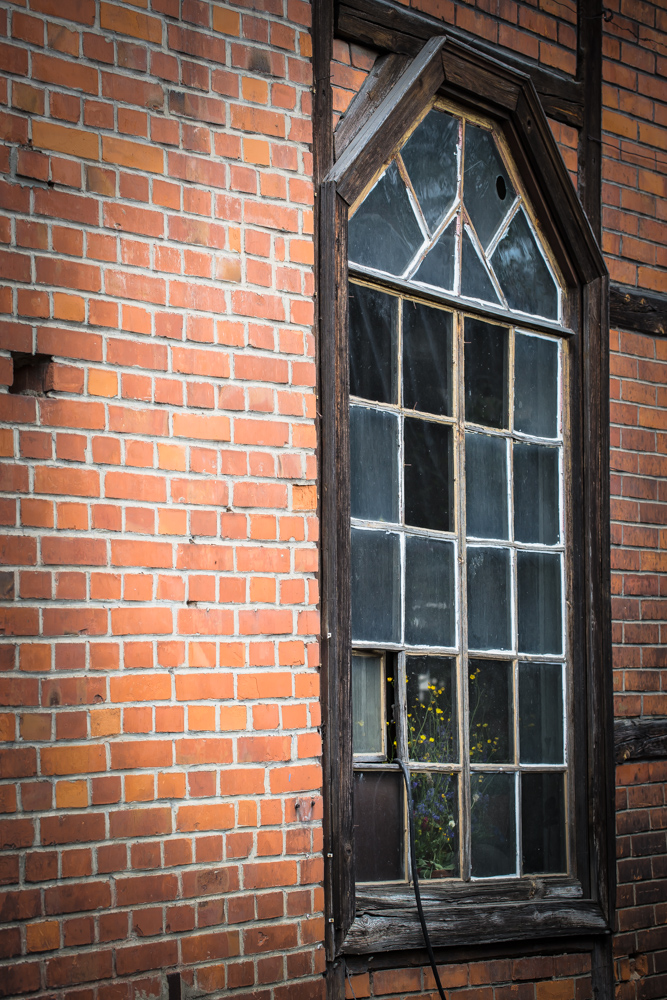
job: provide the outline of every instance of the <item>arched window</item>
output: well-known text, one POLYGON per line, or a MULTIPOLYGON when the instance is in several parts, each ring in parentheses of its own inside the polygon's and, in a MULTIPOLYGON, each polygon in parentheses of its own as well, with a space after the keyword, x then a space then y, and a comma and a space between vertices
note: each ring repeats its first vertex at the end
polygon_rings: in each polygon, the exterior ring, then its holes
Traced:
POLYGON ((328 721, 340 739, 328 738, 329 797, 332 804, 332 902, 339 946, 354 952, 421 945, 421 935, 412 904, 406 800, 398 758, 410 766, 417 868, 427 883, 436 944, 606 930, 608 884, 599 852, 607 801, 606 756, 589 727, 606 726, 605 601, 604 473, 605 269, 528 80, 442 38, 431 40, 348 146, 325 183, 321 201, 333 252, 320 289, 323 374, 323 568, 328 721), (603 781, 590 781, 595 759, 603 781), (441 904, 456 901, 455 915, 441 904))

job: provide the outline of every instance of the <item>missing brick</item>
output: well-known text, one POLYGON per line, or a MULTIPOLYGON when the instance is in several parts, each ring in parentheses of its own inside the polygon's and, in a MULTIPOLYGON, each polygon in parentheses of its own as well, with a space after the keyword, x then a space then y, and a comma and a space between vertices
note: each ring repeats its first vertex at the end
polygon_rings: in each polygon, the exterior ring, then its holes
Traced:
POLYGON ((168 995, 168 1000, 181 1000, 182 996, 181 985, 181 978, 180 973, 167 973, 168 995))
POLYGON ((52 356, 44 354, 31 354, 20 352, 11 352, 13 363, 13 380, 8 389, 9 393, 29 395, 43 395, 51 388, 50 383, 52 356))

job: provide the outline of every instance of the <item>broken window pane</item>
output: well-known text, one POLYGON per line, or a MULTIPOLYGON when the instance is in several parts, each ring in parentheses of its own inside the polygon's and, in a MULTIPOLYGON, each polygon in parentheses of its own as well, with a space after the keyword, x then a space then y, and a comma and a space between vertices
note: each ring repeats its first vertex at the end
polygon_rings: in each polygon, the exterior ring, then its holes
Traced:
POLYGON ((482 245, 486 249, 494 235, 512 207, 515 197, 515 191, 503 164, 492 135, 482 128, 466 123, 465 132, 464 203, 482 245))
POLYGON ((425 656, 406 656, 406 681, 408 754, 410 759, 424 763, 458 762, 458 729, 456 691, 456 659, 449 657, 425 656))
POLYGON ((429 879, 456 877, 459 873, 458 838, 458 792, 456 775, 436 772, 413 772, 411 776, 411 791, 413 804, 416 862, 420 878, 429 879))

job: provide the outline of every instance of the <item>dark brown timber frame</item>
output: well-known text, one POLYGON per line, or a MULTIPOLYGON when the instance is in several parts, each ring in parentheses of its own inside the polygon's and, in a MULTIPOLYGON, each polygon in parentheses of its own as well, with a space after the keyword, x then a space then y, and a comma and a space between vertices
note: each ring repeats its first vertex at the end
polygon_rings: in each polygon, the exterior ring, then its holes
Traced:
POLYGON ((421 948, 423 944, 411 886, 363 887, 355 896, 352 847, 352 751, 350 731, 349 492, 348 448, 347 217, 349 208, 391 157, 414 121, 437 94, 494 118, 503 132, 547 240, 564 276, 570 306, 568 320, 576 335, 571 338, 571 421, 572 465, 570 506, 572 527, 571 579, 573 668, 578 685, 574 718, 576 787, 574 810, 576 877, 519 879, 442 887, 425 884, 422 893, 433 945, 437 948, 494 942, 607 935, 611 925, 614 891, 613 840, 613 736, 610 676, 608 438, 608 277, 602 256, 554 141, 535 87, 527 74, 438 31, 409 62, 388 64, 389 82, 378 80, 372 110, 356 110, 358 129, 339 144, 340 157, 324 179, 319 192, 319 327, 322 403, 322 486, 325 677, 326 691, 330 831, 327 836, 328 921, 333 921, 333 935, 327 938, 328 956, 421 948))

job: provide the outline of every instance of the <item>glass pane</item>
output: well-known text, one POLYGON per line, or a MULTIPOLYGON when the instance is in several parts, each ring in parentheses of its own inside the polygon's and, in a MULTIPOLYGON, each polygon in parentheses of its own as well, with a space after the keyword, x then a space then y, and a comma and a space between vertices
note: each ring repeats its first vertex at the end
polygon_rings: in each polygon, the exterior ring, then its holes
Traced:
POLYGON ((556 284, 549 268, 540 250, 523 210, 519 210, 515 215, 493 254, 491 263, 511 309, 556 320, 558 316, 558 293, 556 284))
POLYGON ((392 274, 402 274, 422 244, 424 239, 405 187, 396 164, 392 163, 370 192, 349 222, 348 233, 349 259, 365 266, 379 269, 392 274))
POLYGON ((400 638, 400 558, 399 535, 379 530, 375 531, 351 528, 351 603, 352 639, 360 641, 399 642, 400 638))
POLYGON ((504 167, 493 137, 490 133, 466 122, 465 140, 464 203, 482 245, 486 249, 498 228, 509 212, 515 199, 514 188, 504 167))
POLYGON ((458 160, 459 120, 441 111, 432 110, 419 125, 401 151, 401 155, 428 226, 433 231, 451 206, 456 195, 458 183, 458 160))
POLYGON ((405 524, 442 531, 453 530, 454 522, 452 488, 452 429, 447 425, 406 417, 404 421, 404 486, 405 524))
POLYGON ((557 544, 560 539, 559 510, 559 449, 540 445, 514 443, 514 528, 516 540, 529 543, 534 542, 550 545, 557 544))
POLYGON ((555 341, 544 338, 516 333, 515 341, 514 423, 516 431, 541 437, 554 438, 558 433, 558 353, 559 345, 555 341))
POLYGON ((499 300, 491 279, 483 263, 474 247, 466 227, 463 234, 461 276, 461 294, 468 297, 497 304, 499 300))
POLYGON ((397 325, 396 320, 398 299, 367 287, 349 284, 349 293, 350 391, 351 395, 386 403, 397 403, 397 325))
POLYGON ((452 313, 404 300, 402 337, 403 343, 403 405, 407 408, 442 415, 451 415, 452 409, 452 313))
POLYGON ((508 515, 507 444, 505 439, 482 434, 466 433, 465 437, 466 457, 466 532, 469 537, 508 539, 508 515))
POLYGON ((513 723, 512 668, 511 662, 493 660, 471 659, 468 666, 470 758, 473 763, 510 763, 513 759, 513 723))
POLYGON ((416 535, 406 535, 405 601, 405 643, 412 645, 455 646, 455 591, 454 546, 452 542, 416 535))
POLYGON ((508 328, 490 324, 484 321, 466 317, 464 341, 465 391, 465 421, 506 429, 508 425, 508 328))
POLYGON ((352 405, 350 409, 350 445, 351 515, 357 519, 398 522, 398 464, 399 430, 398 415, 365 407, 352 405))
POLYGON ((561 653, 562 649, 561 568, 561 560, 559 554, 518 551, 517 556, 518 621, 518 647, 521 652, 544 654, 561 653))
POLYGON ((369 881, 397 880, 404 877, 403 854, 402 844, 404 824, 403 799, 403 778, 399 773, 365 772, 354 773, 354 839, 356 880, 361 882, 369 881))
POLYGON ((456 662, 454 658, 426 656, 407 656, 406 661, 407 686, 406 690, 408 731, 408 755, 411 760, 430 763, 437 763, 458 761, 458 734, 456 692, 456 662))
POLYGON ((458 795, 456 775, 430 772, 414 772, 411 776, 411 787, 415 835, 415 853, 419 877, 427 879, 456 877, 459 873, 458 832, 458 795))
POLYGON ((472 877, 489 877, 516 874, 516 866, 515 774, 471 772, 471 789, 472 877))
POLYGON ((536 663, 519 663, 519 729, 520 759, 522 763, 562 763, 564 759, 562 666, 558 664, 536 663))
POLYGON ((511 648, 510 577, 510 551, 502 548, 468 546, 467 551, 468 636, 468 646, 473 649, 492 649, 505 650, 511 648))
POLYGON ((366 655, 353 653, 351 664, 352 686, 353 734, 353 753, 384 754, 384 718, 382 694, 383 682, 383 657, 375 654, 366 655))
POLYGON ((454 286, 457 222, 453 221, 445 230, 423 260, 413 277, 418 280, 443 289, 452 290, 454 286))
POLYGON ((523 773, 521 777, 522 785, 522 833, 523 873, 559 873, 567 871, 566 852, 564 773, 523 773))

